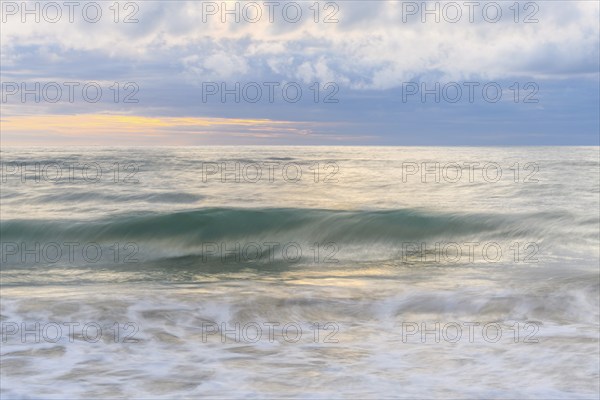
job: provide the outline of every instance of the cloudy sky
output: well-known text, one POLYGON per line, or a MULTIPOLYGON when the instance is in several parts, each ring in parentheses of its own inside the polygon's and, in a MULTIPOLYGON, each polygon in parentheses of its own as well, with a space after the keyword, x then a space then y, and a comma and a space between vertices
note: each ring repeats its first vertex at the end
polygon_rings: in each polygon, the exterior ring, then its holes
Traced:
POLYGON ((2 145, 189 145, 222 144, 427 145, 599 145, 599 125, 599 1, 498 1, 494 2, 312 1, 169 1, 25 2, 2 1, 1 45, 2 145))

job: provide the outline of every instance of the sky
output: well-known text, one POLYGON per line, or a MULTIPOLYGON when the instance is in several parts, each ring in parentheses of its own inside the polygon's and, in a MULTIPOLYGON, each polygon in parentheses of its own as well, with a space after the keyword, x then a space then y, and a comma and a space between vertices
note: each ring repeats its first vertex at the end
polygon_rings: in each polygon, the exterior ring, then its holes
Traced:
POLYGON ((600 145, 600 10, 598 1, 415 1, 73 1, 1 1, 0 47, 1 113, 1 145, 124 145, 454 145, 493 146, 518 145, 600 145))

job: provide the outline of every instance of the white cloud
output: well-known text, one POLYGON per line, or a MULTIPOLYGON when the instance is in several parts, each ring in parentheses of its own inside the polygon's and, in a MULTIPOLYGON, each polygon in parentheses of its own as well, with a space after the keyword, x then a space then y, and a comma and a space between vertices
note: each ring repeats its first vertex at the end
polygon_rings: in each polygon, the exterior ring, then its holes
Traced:
MULTIPOLYGON (((40 59, 61 59, 68 52, 81 52, 104 55, 111 60, 132 60, 142 65, 180 64, 185 80, 214 79, 256 80, 275 74, 287 79, 331 81, 354 88, 388 89, 416 76, 436 74, 442 79, 500 79, 517 75, 530 76, 534 78, 597 73, 599 37, 599 2, 538 2, 537 24, 514 23, 508 3, 503 2, 504 15, 501 21, 494 24, 486 22, 479 15, 477 23, 467 23, 465 11, 460 23, 435 22, 421 23, 418 14, 403 22, 402 2, 339 2, 338 24, 314 23, 310 3, 303 3, 303 18, 297 23, 286 22, 279 12, 274 14, 276 23, 268 23, 265 9, 260 23, 234 22, 222 23, 219 15, 207 17, 209 21, 204 24, 202 2, 139 2, 138 24, 113 23, 111 13, 95 25, 80 20, 76 23, 20 23, 19 18, 11 17, 2 27, 2 63, 10 68, 19 67, 19 48, 23 46, 51 47, 58 52, 51 58, 46 49, 40 59)), ((322 9, 319 16, 321 20, 332 11, 322 9)), ((522 9, 518 18, 522 19, 529 13, 522 9)))

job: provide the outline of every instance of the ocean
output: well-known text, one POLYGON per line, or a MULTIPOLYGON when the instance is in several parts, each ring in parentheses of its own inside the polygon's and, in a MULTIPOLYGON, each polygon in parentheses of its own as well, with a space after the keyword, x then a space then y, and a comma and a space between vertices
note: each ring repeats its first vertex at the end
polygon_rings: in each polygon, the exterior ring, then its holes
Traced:
POLYGON ((599 398, 600 156, 598 147, 225 147, 108 148, 2 148, 1 217, 1 394, 3 399, 128 398, 561 398, 599 398))

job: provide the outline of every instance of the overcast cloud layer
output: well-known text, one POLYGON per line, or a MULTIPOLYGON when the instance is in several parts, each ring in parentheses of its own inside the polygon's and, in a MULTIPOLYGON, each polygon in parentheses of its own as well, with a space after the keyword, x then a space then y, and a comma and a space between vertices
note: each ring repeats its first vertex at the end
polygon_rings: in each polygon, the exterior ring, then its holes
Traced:
MULTIPOLYGON (((73 9, 73 22, 69 22, 69 8, 60 0, 61 18, 47 2, 28 2, 28 9, 40 8, 40 23, 35 23, 35 15, 22 15, 21 2, 2 2, 1 57, 3 144, 30 144, 43 141, 41 135, 55 142, 77 140, 60 129, 19 129, 19 117, 30 116, 120 114, 144 117, 232 118, 262 121, 257 131, 233 123, 226 132, 220 128, 180 134, 177 128, 157 131, 162 144, 241 143, 306 144, 598 144, 599 28, 599 1, 561 1, 515 2, 451 2, 351 1, 319 2, 316 16, 314 2, 211 2, 155 1, 119 2, 119 23, 110 2, 98 2, 103 14, 96 24, 83 18, 84 1, 73 9), (71 103, 65 92, 56 103, 8 93, 16 82, 32 88, 35 84, 80 82, 71 103), (102 99, 95 103, 83 100, 79 87, 94 81, 104 89, 102 99), (207 89, 234 88, 236 81, 249 89, 238 103, 232 94, 223 100, 219 92, 207 97, 207 89), (287 84, 302 88, 302 97, 296 102, 286 100, 280 89, 287 84), (409 90, 438 87, 442 97, 407 94, 409 90), (488 95, 499 87, 503 93, 499 101, 491 101, 481 89, 492 81, 488 95), (136 85, 121 88, 115 103, 113 83, 136 85), (259 101, 248 101, 257 86, 263 91, 259 101), (233 14, 223 14, 223 7, 240 10, 238 23, 233 14), (273 102, 267 98, 269 85, 275 85, 273 102), (138 103, 126 103, 122 97, 129 93, 138 103), (438 16, 423 13, 424 8, 439 10, 438 16), (273 130, 276 120, 290 129, 273 130), (462 96, 454 102, 456 86, 462 90, 462 96), (315 81, 319 88, 319 99, 315 99, 315 81), (469 87, 473 88, 474 99, 468 99, 469 87), (124 23, 126 17, 139 22, 124 23)), ((87 136, 82 125, 76 135, 82 143, 103 143, 100 126, 87 136)), ((144 144, 144 137, 126 137, 126 143, 144 144)), ((87 17, 95 17, 96 6, 87 6, 87 17)))

